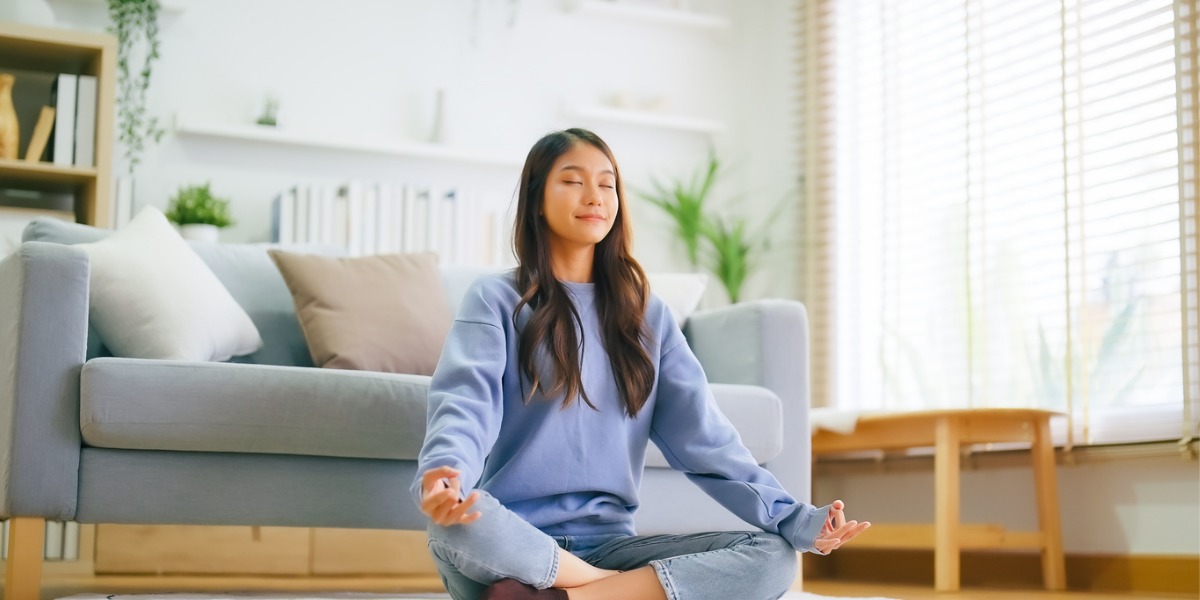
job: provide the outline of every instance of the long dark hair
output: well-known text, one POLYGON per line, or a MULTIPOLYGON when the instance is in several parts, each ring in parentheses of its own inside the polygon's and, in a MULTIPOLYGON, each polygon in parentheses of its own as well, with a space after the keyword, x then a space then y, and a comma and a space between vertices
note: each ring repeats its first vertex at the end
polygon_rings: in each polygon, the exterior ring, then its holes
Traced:
MULTIPOLYGON (((576 396, 595 409, 582 385, 580 355, 581 342, 575 334, 583 335, 582 322, 564 287, 554 276, 550 262, 549 227, 540 212, 550 171, 558 158, 577 144, 587 143, 602 151, 613 165, 618 202, 623 205, 624 193, 616 160, 606 143, 590 130, 574 128, 548 134, 535 143, 528 154, 521 177, 514 231, 514 247, 517 259, 516 284, 522 298, 513 312, 514 324, 518 312, 528 304, 534 311, 521 334, 518 357, 520 368, 532 383, 526 403, 540 387, 546 397, 565 392, 563 407, 569 406, 576 396), (546 350, 552 373, 537 373, 535 358, 542 347, 546 350)), ((613 228, 596 246, 593 273, 602 339, 628 416, 634 418, 648 399, 655 377, 655 369, 644 344, 648 337, 644 319, 649 296, 649 286, 645 273, 630 251, 632 234, 625 206, 619 205, 613 228)))

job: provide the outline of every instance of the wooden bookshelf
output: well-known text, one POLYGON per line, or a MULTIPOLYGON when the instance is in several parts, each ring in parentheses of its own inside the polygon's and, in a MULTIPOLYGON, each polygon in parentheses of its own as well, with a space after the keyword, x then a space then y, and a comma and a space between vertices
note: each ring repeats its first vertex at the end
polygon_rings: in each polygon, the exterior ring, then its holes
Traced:
MULTIPOLYGON (((62 166, 44 162, 29 163, 22 160, 0 160, 0 181, 4 187, 61 192, 68 191, 75 194, 77 221, 101 227, 110 227, 111 211, 113 130, 115 114, 116 39, 111 35, 40 27, 0 21, 0 73, 8 69, 89 75, 97 77, 97 107, 94 154, 95 167, 62 166)), ((34 122, 21 122, 22 129, 34 127, 34 122)))

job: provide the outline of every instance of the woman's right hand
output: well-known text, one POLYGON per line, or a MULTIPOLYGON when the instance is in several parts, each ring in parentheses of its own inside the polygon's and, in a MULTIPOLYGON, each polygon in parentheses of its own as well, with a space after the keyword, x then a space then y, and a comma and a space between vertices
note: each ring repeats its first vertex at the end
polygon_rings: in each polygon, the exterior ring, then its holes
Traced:
POLYGON ((459 477, 460 472, 448 466, 443 466, 425 472, 422 476, 422 494, 421 511, 437 524, 443 526, 467 524, 475 521, 482 516, 481 512, 466 513, 478 498, 478 491, 474 491, 465 499, 460 500, 461 484, 459 477))

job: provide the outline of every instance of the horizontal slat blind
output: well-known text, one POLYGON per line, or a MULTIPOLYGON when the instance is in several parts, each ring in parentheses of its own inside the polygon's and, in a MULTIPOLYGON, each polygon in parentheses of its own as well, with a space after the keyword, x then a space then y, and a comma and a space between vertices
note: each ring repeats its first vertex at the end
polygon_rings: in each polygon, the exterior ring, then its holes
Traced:
POLYGON ((1036 406, 1069 412, 1076 443, 1108 443, 1196 435, 1197 397, 1196 112, 1194 0, 926 0, 827 0, 806 2, 801 12, 806 251, 802 293, 813 319, 815 402, 850 409, 910 410, 968 406, 1036 406))

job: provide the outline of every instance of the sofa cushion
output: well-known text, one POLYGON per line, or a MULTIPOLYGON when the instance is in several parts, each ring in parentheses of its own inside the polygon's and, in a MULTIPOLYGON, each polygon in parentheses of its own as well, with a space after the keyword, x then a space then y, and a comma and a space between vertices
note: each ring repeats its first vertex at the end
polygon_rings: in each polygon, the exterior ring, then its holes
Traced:
MULTIPOLYGON (((331 246, 307 245, 283 246, 261 243, 217 243, 189 240, 188 243, 213 272, 237 302, 247 313, 262 337, 263 345, 259 350, 248 355, 233 358, 233 362, 295 366, 314 366, 294 310, 292 297, 281 275, 267 253, 268 249, 275 248, 333 256, 344 256, 344 250, 331 246)), ((64 244, 90 243, 104 239, 115 232, 80 224, 63 222, 47 218, 36 218, 27 225, 23 233, 23 241, 43 241, 64 244)), ((87 358, 112 356, 90 323, 87 358)))
POLYGON ((81 379, 80 423, 83 440, 89 445, 108 448, 284 454, 387 459, 415 459, 424 438, 429 376, 279 366, 100 358, 84 363, 81 379))
POLYGON ((221 361, 258 350, 262 344, 259 333, 249 317, 207 266, 189 247, 157 208, 147 206, 125 228, 102 240, 78 245, 90 258, 90 320, 114 354, 128 357, 202 361, 221 361))
MULTIPOLYGON (((779 455, 783 448, 782 411, 782 401, 775 393, 764 387, 749 385, 723 384, 709 384, 721 412, 727 417, 739 434, 743 443, 751 453, 757 463, 763 464, 779 455)), ((659 449, 652 443, 648 446, 646 462, 648 466, 665 467, 669 465, 659 449)))
MULTIPOLYGON (((193 363, 100 357, 85 363, 82 374, 80 422, 83 440, 90 446, 120 449, 256 453, 415 460, 424 439, 429 376, 370 372, 223 363, 193 363)), ((778 455, 782 448, 781 401, 765 387, 713 384, 713 393, 723 413, 730 419, 757 461, 762 464, 778 455)), ((668 467, 667 462, 652 443, 647 452, 647 466, 668 467)))
POLYGON ((438 269, 436 253, 378 255, 352 258, 336 258, 271 250, 271 255, 291 292, 298 317, 315 364, 321 367, 430 375, 435 369, 452 321, 438 269))

